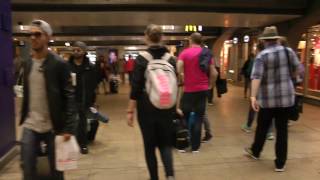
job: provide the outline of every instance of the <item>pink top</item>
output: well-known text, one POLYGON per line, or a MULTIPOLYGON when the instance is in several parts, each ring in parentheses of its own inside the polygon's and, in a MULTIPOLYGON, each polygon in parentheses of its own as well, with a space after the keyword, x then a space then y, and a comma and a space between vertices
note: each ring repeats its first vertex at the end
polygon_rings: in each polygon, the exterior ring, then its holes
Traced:
MULTIPOLYGON (((201 70, 199 64, 199 56, 201 52, 202 48, 199 46, 193 46, 182 51, 178 59, 184 62, 184 92, 195 92, 204 91, 208 90, 209 86, 209 79, 207 74, 202 71, 201 70)), ((212 64, 212 61, 209 63, 212 64)))

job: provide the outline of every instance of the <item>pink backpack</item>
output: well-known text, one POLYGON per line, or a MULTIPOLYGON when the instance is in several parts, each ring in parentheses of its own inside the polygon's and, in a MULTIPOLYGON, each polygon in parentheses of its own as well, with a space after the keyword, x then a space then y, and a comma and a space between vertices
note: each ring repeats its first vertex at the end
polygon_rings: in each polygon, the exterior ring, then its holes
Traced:
POLYGON ((150 53, 146 52, 141 52, 140 55, 144 57, 148 62, 148 64, 145 73, 146 82, 145 87, 146 87, 146 91, 149 97, 149 99, 154 106, 159 109, 168 109, 172 108, 176 104, 177 92, 177 79, 175 71, 173 66, 168 62, 171 57, 170 53, 165 53, 161 59, 154 59, 150 53))

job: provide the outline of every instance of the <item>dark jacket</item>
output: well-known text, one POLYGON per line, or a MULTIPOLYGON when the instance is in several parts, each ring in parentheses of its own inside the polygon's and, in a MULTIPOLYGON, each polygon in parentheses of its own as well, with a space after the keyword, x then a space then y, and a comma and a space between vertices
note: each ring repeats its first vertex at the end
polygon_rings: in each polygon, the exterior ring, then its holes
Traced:
MULTIPOLYGON (((74 89, 71 84, 70 71, 68 65, 56 54, 50 51, 49 52, 41 67, 44 75, 48 101, 48 105, 50 113, 50 117, 53 125, 53 129, 56 134, 65 133, 69 133, 74 134, 77 125, 75 119, 75 114, 74 89)), ((33 63, 32 59, 30 57, 23 65, 25 75, 24 76, 24 94, 22 106, 21 119, 20 124, 23 124, 27 117, 29 112, 29 96, 29 85, 30 83, 29 78, 33 63)))
POLYGON ((86 110, 90 107, 94 105, 96 99, 96 95, 95 91, 97 87, 99 80, 99 72, 98 72, 96 67, 91 63, 87 57, 84 58, 82 65, 78 66, 75 64, 73 55, 70 59, 69 64, 73 73, 76 73, 77 78, 76 89, 76 102, 82 106, 80 107, 84 109, 82 110, 86 110))
POLYGON ((253 67, 253 60, 249 58, 245 63, 242 68, 241 70, 241 74, 243 74, 245 78, 251 79, 250 78, 253 67))
MULTIPOLYGON (((133 73, 133 79, 132 81, 130 99, 137 100, 142 96, 145 90, 145 80, 146 82, 145 75, 145 71, 147 67, 148 63, 148 59, 147 61, 143 56, 139 55, 135 61, 135 63, 133 73)), ((153 57, 155 59, 161 59, 163 55, 167 52, 169 52, 167 48, 164 46, 152 46, 147 49, 147 50, 153 57)), ((172 55, 172 57, 169 61, 169 63, 175 67, 176 67, 176 60, 172 55)))

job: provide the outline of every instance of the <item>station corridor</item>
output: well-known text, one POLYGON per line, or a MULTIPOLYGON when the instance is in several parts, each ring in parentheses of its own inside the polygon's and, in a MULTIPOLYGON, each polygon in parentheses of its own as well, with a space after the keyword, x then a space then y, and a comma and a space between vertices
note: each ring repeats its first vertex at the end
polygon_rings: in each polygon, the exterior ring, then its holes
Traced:
MULTIPOLYGON (((254 133, 248 134, 243 132, 240 128, 241 124, 245 121, 248 105, 248 100, 243 99, 241 87, 229 85, 229 92, 221 98, 215 98, 214 106, 208 106, 209 117, 214 133, 214 138, 208 143, 202 146, 200 153, 196 154, 187 153, 183 154, 174 151, 174 161, 177 180, 271 180, 320 180, 320 112, 318 107, 305 104, 302 118, 291 126, 289 132, 289 146, 288 161, 285 173, 276 173, 273 171, 274 165, 274 141, 267 141, 266 145, 260 160, 256 161, 250 159, 244 155, 243 149, 252 142, 254 133)), ((120 86, 120 93, 115 95, 98 95, 98 102, 101 108, 101 112, 108 114, 111 120, 108 124, 100 124, 96 140, 93 144, 89 146, 89 155, 82 155, 78 169, 66 173, 66 180, 148 180, 148 174, 144 158, 142 139, 138 125, 136 121, 134 128, 127 127, 125 110, 126 110, 128 98, 128 86, 120 86)), ((0 171, 0 180, 16 180, 21 179, 21 171, 19 167, 19 155, 14 160, 9 163, 5 168, 0 171)), ((162 165, 160 165, 160 177, 164 180, 164 175, 162 165)))

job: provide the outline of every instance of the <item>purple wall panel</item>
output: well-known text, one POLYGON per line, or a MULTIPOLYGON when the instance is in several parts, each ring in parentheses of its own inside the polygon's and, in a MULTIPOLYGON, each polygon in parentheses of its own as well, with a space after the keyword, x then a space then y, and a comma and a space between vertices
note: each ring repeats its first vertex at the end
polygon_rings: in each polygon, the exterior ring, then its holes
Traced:
POLYGON ((13 55, 12 51, 13 51, 12 43, 11 20, 11 13, 10 0, 0 0, 0 158, 10 150, 14 146, 15 142, 15 128, 14 105, 13 82, 13 55))

